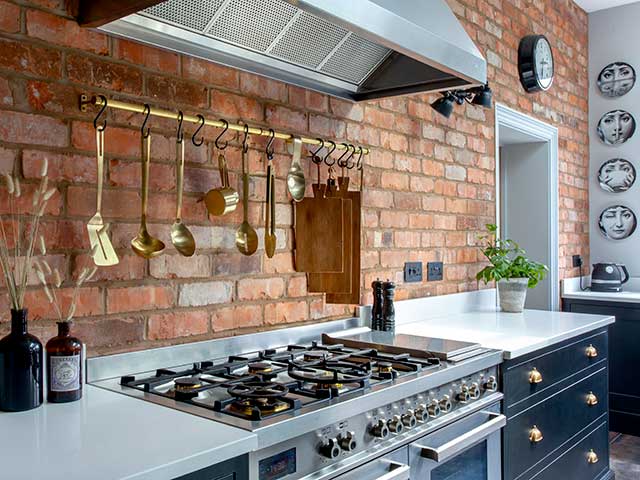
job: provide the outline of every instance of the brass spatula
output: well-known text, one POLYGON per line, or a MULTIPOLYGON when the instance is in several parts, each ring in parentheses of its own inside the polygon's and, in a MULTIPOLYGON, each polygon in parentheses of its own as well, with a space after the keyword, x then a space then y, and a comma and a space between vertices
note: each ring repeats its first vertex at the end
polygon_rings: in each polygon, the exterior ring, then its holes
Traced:
POLYGON ((87 228, 93 255, 94 263, 98 266, 110 266, 118 264, 119 260, 110 240, 108 234, 108 226, 104 224, 101 213, 104 167, 104 129, 96 128, 97 190, 97 202, 96 213, 89 221, 87 228))

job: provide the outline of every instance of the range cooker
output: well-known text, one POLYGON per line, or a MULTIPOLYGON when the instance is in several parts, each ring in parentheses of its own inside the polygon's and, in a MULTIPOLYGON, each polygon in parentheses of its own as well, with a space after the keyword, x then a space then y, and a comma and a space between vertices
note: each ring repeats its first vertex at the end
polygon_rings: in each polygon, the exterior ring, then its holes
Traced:
MULTIPOLYGON (((350 332, 335 332, 312 341, 271 346, 280 336, 271 334, 269 342, 256 342, 265 348, 234 352, 223 357, 204 358, 200 347, 197 361, 91 382, 98 386, 257 433, 259 448, 249 454, 250 480, 323 480, 338 477, 342 480, 404 480, 411 478, 429 480, 496 480, 500 478, 500 431, 507 419, 499 413, 502 394, 498 392, 497 369, 502 353, 473 345, 432 340, 427 345, 445 347, 435 350, 413 348, 403 353, 399 347, 371 341, 371 332, 360 327, 354 330, 355 336, 339 338, 350 332)), ((210 342, 212 353, 225 352, 242 343, 237 337, 224 346, 224 340, 210 342)), ((184 350, 180 355, 167 355, 166 348, 163 357, 185 360, 184 350)))

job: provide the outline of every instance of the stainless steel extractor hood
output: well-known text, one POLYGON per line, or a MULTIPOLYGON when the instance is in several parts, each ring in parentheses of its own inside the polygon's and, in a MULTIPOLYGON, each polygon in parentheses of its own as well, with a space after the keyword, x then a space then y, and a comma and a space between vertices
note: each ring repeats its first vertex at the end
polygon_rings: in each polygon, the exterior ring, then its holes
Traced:
POLYGON ((307 88, 356 101, 419 92, 438 91, 486 84, 486 62, 444 0, 169 0, 99 27, 103 31, 230 66, 307 88))

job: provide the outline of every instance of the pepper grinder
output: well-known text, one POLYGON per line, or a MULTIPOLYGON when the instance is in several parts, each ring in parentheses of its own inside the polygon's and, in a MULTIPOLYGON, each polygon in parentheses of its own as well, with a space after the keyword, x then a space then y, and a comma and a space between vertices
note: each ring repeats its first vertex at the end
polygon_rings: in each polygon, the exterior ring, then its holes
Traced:
POLYGON ((383 282, 378 278, 377 280, 373 281, 371 285, 373 290, 373 304, 371 314, 371 330, 382 330, 383 306, 383 282))
POLYGON ((395 316, 394 299, 396 284, 388 280, 382 284, 384 301, 382 311, 382 330, 390 332, 395 331, 395 316))

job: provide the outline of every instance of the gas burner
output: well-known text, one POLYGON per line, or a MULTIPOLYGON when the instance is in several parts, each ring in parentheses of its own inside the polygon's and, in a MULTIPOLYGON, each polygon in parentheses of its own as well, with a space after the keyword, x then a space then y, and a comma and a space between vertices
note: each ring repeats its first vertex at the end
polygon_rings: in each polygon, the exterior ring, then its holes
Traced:
POLYGON ((304 352, 303 359, 306 362, 313 362, 325 360, 328 358, 329 354, 328 352, 324 351, 313 350, 311 351, 304 352))
POLYGON ((357 384, 358 388, 367 386, 371 373, 363 368, 347 364, 327 362, 319 366, 311 366, 307 367, 293 364, 289 367, 288 373, 291 378, 304 382, 313 384, 312 390, 330 390, 336 393, 342 390, 346 384, 357 384))
POLYGON ((273 365, 268 362, 252 362, 248 364, 248 372, 251 374, 269 374, 273 372, 273 365))
POLYGON ((262 398, 260 399, 252 399, 236 400, 227 406, 227 411, 254 419, 258 419, 288 410, 292 408, 290 404, 281 400, 275 399, 262 398))
POLYGON ((389 362, 378 362, 377 367, 377 371, 380 373, 392 373, 393 371, 393 364, 389 362))
POLYGON ((235 384, 228 388, 227 392, 232 396, 241 399, 259 399, 274 398, 284 396, 289 392, 288 386, 274 382, 245 382, 243 383, 235 384))
POLYGON ((187 393, 202 387, 202 382, 199 377, 195 376, 190 377, 180 378, 174 380, 175 388, 176 392, 187 393))

